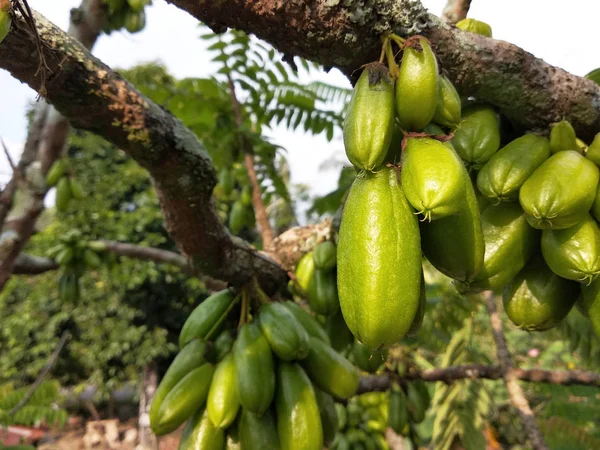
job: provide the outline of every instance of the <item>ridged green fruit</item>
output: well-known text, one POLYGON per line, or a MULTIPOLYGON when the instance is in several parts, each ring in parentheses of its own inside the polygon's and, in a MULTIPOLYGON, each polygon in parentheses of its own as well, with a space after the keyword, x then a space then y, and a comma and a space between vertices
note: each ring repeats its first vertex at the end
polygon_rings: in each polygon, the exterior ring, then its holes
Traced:
POLYGON ((553 125, 551 130, 549 140, 551 153, 556 153, 560 151, 571 150, 579 151, 579 145, 578 145, 575 131, 569 121, 563 120, 553 125))
POLYGON ((387 359, 388 353, 388 349, 376 350, 371 350, 357 340, 355 340, 351 350, 351 356, 354 363, 362 370, 369 373, 374 373, 384 364, 387 359))
POLYGON ((591 211, 591 215, 598 221, 600 221, 600 183, 599 183, 596 194, 596 196, 592 205, 591 211))
POLYGON ((315 269, 308 290, 308 300, 312 310, 318 314, 328 316, 337 313, 340 308, 337 286, 337 281, 335 272, 320 270, 322 269, 315 269))
POLYGON ((10 2, 6 1, 5 4, 8 9, 0 9, 0 44, 5 39, 8 34, 10 30, 12 21, 10 7, 10 2))
POLYGON ((225 431, 216 427, 212 423, 206 410, 200 408, 189 420, 182 434, 178 450, 222 450, 225 446, 225 431))
POLYGON ((571 227, 585 218, 592 206, 596 193, 599 177, 599 171, 597 166, 575 151, 562 151, 553 155, 538 167, 522 186, 519 195, 520 204, 527 215, 527 219, 533 227, 541 229, 562 229, 571 227))
POLYGON ((309 336, 316 338, 329 345, 330 344, 330 340, 323 326, 312 316, 299 305, 290 300, 282 303, 294 316, 297 320, 307 332, 309 336))
POLYGON ((273 352, 281 359, 287 361, 297 360, 305 358, 308 354, 309 350, 309 335, 292 313, 282 303, 276 302, 261 306, 259 312, 258 321, 261 331, 266 338, 273 352))
POLYGON ((529 225, 523 212, 519 205, 515 203, 503 203, 496 206, 491 205, 485 208, 481 215, 481 220, 485 246, 484 264, 476 278, 468 284, 467 290, 472 292, 502 289, 527 263, 532 256, 539 250, 540 232, 529 225))
POLYGON ((314 391, 309 378, 298 364, 282 362, 277 366, 277 390, 275 398, 278 434, 280 439, 281 448, 285 450, 323 450, 323 433, 319 410, 314 391))
POLYGON ((406 335, 408 337, 412 337, 416 336, 422 324, 424 317, 427 302, 426 297, 426 286, 423 273, 421 275, 421 285, 419 303, 418 309, 412 324, 409 330, 406 335))
POLYGON ((567 280, 558 276, 549 269, 542 258, 539 256, 532 259, 524 269, 506 286, 503 295, 504 310, 511 321, 519 328, 530 331, 543 331, 555 327, 568 314, 580 293, 579 285, 575 282, 567 280))
POLYGON ((308 252, 301 258, 296 267, 295 274, 298 284, 302 290, 307 294, 314 274, 315 269, 315 265, 312 252, 308 252))
POLYGON ((426 38, 414 36, 413 40, 418 41, 418 45, 405 47, 396 84, 396 112, 401 127, 405 130, 421 131, 432 119, 438 103, 438 95, 439 71, 436 57, 432 50, 429 42, 426 38))
MULTIPOLYGON (((51 167, 46 177, 46 184, 51 187, 55 186, 61 178, 65 175, 67 167, 65 161, 62 159, 58 159, 51 167)), ((0 15, 2 14, 0 11, 0 15)))
POLYGON ((229 168, 225 167, 219 173, 219 183, 221 187, 223 194, 229 196, 232 192, 234 188, 234 180, 232 172, 229 168))
POLYGON ((465 31, 481 35, 492 38, 492 31, 491 27, 487 23, 470 18, 465 18, 456 23, 456 27, 465 31))
POLYGON ((80 295, 79 280, 76 274, 68 272, 61 275, 59 281, 59 297, 63 302, 68 303, 73 303, 78 300, 80 295))
POLYGON ((464 108, 461 122, 457 128, 452 139, 452 143, 456 152, 469 168, 477 170, 483 166, 498 150, 500 146, 500 122, 497 113, 492 107, 483 105, 473 105, 464 108))
POLYGON ((205 339, 207 334, 213 327, 219 318, 223 315, 234 299, 233 295, 229 290, 225 289, 210 296, 197 306, 188 317, 181 330, 179 337, 179 344, 181 349, 190 341, 195 338, 205 339))
POLYGON ((110 16, 114 14, 114 13, 123 9, 127 3, 127 0, 105 0, 105 2, 108 6, 109 17, 110 16))
POLYGON ((124 20, 124 26, 127 31, 131 33, 136 33, 144 29, 146 22, 146 18, 145 11, 134 12, 130 10, 126 10, 124 20))
POLYGON ((394 119, 394 86, 386 66, 378 63, 366 65, 355 87, 349 104, 346 113, 343 130, 343 137, 346 154, 353 165, 362 170, 372 171, 382 164, 387 153, 393 133, 394 119))
POLYGON ((58 211, 65 211, 69 205, 72 195, 69 179, 66 177, 61 177, 57 185, 56 194, 55 205, 58 211))
POLYGON ((56 261, 59 265, 64 266, 68 265, 74 258, 75 253, 74 252, 73 248, 71 247, 64 246, 57 255, 56 257, 56 261))
POLYGON ((461 120, 461 100, 459 95, 454 86, 448 78, 440 74, 439 81, 439 91, 436 109, 433 118, 433 122, 446 127, 453 129, 457 127, 461 120))
POLYGON ((237 235, 241 231, 245 224, 246 218, 246 206, 239 199, 233 203, 232 208, 230 212, 229 219, 229 229, 233 235, 237 235))
POLYGON ((93 269, 97 269, 97 268, 101 267, 102 263, 101 259, 94 251, 89 248, 88 248, 84 250, 83 255, 83 259, 86 266, 93 269))
POLYGON ((399 185, 395 170, 385 168, 376 173, 364 173, 356 178, 351 187, 344 208, 338 243, 338 290, 341 309, 347 326, 357 338, 370 348, 378 348, 396 343, 406 334, 414 319, 419 304, 421 261, 420 240, 417 220, 399 185))
POLYGON ((593 283, 588 286, 583 285, 581 289, 582 293, 582 297, 578 301, 585 313, 585 316, 588 317, 597 336, 600 337, 600 278, 597 278, 593 283))
POLYGON ((585 157, 596 164, 598 166, 600 166, 600 133, 597 133, 594 138, 592 142, 588 147, 585 154, 585 157))
POLYGON ((519 196, 519 190, 523 184, 529 177, 550 155, 549 141, 544 137, 531 134, 527 134, 514 140, 494 154, 477 175, 477 187, 482 194, 496 203, 500 201, 517 201, 519 196))
POLYGON ((544 230, 542 234, 541 247, 544 258, 550 269, 558 275, 564 278, 581 282, 588 285, 600 274, 600 230, 596 221, 588 214, 582 221, 570 228, 557 230, 544 230))
POLYGON ((234 342, 234 338, 229 330, 225 329, 214 339, 213 344, 217 363, 218 362, 222 361, 226 355, 230 353, 234 342))
POLYGON ((419 138, 407 138, 402 160, 401 183, 405 196, 416 211, 424 216, 425 220, 434 220, 449 216, 457 213, 462 205, 462 200, 464 196, 465 171, 462 163, 456 153, 435 139, 418 137, 419 138))
POLYGON ((390 391, 388 405, 388 426, 394 430, 397 434, 403 434, 405 428, 408 423, 408 414, 407 401, 403 391, 396 383, 390 391))
POLYGON ((243 450, 263 450, 267 449, 278 450, 281 448, 277 431, 277 425, 273 413, 269 410, 265 412, 262 416, 253 413, 245 409, 242 409, 238 430, 240 440, 243 450))
POLYGON ((352 363, 328 345, 317 339, 310 337, 310 350, 306 359, 300 363, 315 384, 321 389, 330 394, 342 399, 350 397, 354 395, 358 389, 359 377, 358 372, 352 363))
POLYGON ((237 373, 232 353, 230 353, 218 364, 215 370, 208 394, 207 405, 208 414, 212 423, 215 427, 224 429, 230 426, 235 419, 240 406, 240 403, 237 386, 237 373))
POLYGON ((130 9, 136 12, 142 11, 146 5, 150 4, 150 0, 127 0, 127 3, 130 9))
POLYGON ((74 199, 79 200, 85 198, 85 191, 84 191, 82 186, 76 178, 70 176, 69 181, 72 195, 74 199))
POLYGON ((334 243, 330 241, 326 241, 318 244, 315 248, 313 252, 313 257, 316 268, 325 271, 331 271, 336 265, 336 248, 334 243))
POLYGON ((410 421, 414 423, 420 423, 424 419, 426 411, 429 407, 430 399, 426 384, 421 380, 414 380, 407 384, 407 405, 410 418, 410 421))
POLYGON ((150 415, 150 422, 153 432, 157 435, 163 435, 171 432, 175 430, 194 414, 194 412, 203 406, 206 400, 214 370, 214 366, 210 363, 206 363, 190 372, 181 379, 168 393, 164 398, 155 416, 150 415))
POLYGON ((349 345, 354 341, 354 337, 352 333, 349 329, 340 311, 338 313, 326 318, 324 327, 329 339, 331 345, 336 351, 341 352, 348 348, 349 345))
POLYGON ((323 430, 323 439, 325 447, 329 447, 332 443, 338 430, 338 418, 334 400, 331 395, 318 389, 313 386, 320 414, 320 417, 323 430))
POLYGON ((485 250, 479 210, 474 190, 465 170, 465 185, 463 203, 458 213, 454 215, 430 222, 421 222, 420 227, 422 248, 425 255, 431 264, 441 272, 450 277, 463 282, 470 281, 475 278, 483 266, 484 254, 485 250))
POLYGON ((241 405, 248 410, 260 415, 266 411, 273 399, 275 388, 275 374, 273 356, 269 344, 256 323, 250 323, 244 325, 238 334, 233 350, 234 358, 237 374, 238 391, 241 405))

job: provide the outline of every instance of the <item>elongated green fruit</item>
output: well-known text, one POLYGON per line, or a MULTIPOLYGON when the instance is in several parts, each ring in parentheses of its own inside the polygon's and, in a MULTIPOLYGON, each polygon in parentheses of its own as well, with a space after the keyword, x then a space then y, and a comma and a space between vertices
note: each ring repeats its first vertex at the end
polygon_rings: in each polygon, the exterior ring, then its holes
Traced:
MULTIPOLYGON (((403 52, 403 56, 396 85, 396 110, 400 125, 403 129, 408 130, 420 131, 432 120, 438 103, 438 84, 439 80, 437 60, 428 40, 423 37, 418 37, 418 46, 406 47, 403 52)), ((416 35, 413 39, 417 39, 416 35)))
POLYGON ((351 351, 351 357, 354 363, 362 370, 369 373, 375 373, 385 362, 388 355, 388 349, 374 350, 370 349, 355 339, 351 351))
POLYGON ((497 206, 490 205, 484 209, 481 215, 481 220, 485 246, 484 264, 477 276, 469 285, 467 290, 472 292, 502 289, 526 264, 533 255, 539 250, 540 232, 529 225, 523 212, 519 205, 515 203, 503 203, 497 206))
POLYGON ((492 31, 491 27, 487 23, 470 18, 466 18, 456 23, 456 27, 465 31, 481 35, 492 38, 492 31))
POLYGON ((222 450, 225 445, 225 435, 224 430, 214 426, 209 417, 208 411, 201 407, 189 420, 184 429, 178 450, 222 450))
POLYGON ((439 219, 457 213, 462 206, 464 195, 465 174, 463 165, 456 153, 435 139, 427 138, 408 138, 403 155, 401 178, 402 188, 407 199, 413 207, 429 221, 439 219))
POLYGON ((329 447, 332 443, 338 430, 338 418, 334 400, 331 395, 317 388, 313 387, 315 394, 320 414, 321 422, 323 429, 323 438, 325 447, 329 447))
POLYGON ((330 339, 322 325, 312 316, 299 305, 290 300, 282 303, 294 316, 311 337, 317 338, 327 344, 330 344, 330 339))
POLYGON ((233 235, 237 235, 241 231, 245 224, 246 206, 240 200, 236 200, 233 204, 230 212, 229 219, 229 229, 233 235))
POLYGON ((157 422, 158 418, 158 412, 163 400, 167 395, 184 376, 205 363, 205 356, 206 346, 205 342, 199 339, 194 339, 185 346, 177 355, 169 367, 162 379, 153 397, 149 414, 151 422, 157 422))
POLYGON ((296 279, 301 289, 307 294, 314 274, 315 269, 315 265, 313 256, 313 252, 308 252, 301 258, 296 267, 295 273, 296 279))
POLYGON ((340 312, 326 318, 324 327, 329 338, 332 347, 339 352, 343 352, 354 341, 354 337, 352 333, 349 329, 340 310, 340 312))
POLYGON ((65 211, 67 208, 72 198, 72 193, 69 181, 67 177, 61 177, 57 185, 55 205, 58 211, 65 211))
POLYGON ((338 249, 338 290, 341 309, 348 327, 359 340, 372 349, 394 344, 404 336, 413 322, 419 304, 421 263, 420 240, 417 221, 398 183, 395 171, 388 167, 376 173, 364 173, 355 179, 347 197, 339 234, 338 249))
POLYGON ((241 405, 248 410, 260 415, 266 411, 273 399, 275 388, 275 376, 273 356, 269 344, 256 323, 244 324, 233 347, 234 358, 237 374, 238 391, 241 405))
MULTIPOLYGON (((65 161, 61 158, 56 161, 51 167, 46 177, 46 184, 51 187, 56 185, 61 178, 65 175, 66 171, 66 165, 65 161)), ((2 14, 0 11, 0 16, 2 14)))
POLYGON ((432 120, 436 123, 453 129, 457 127, 461 120, 461 102, 460 97, 454 86, 447 77, 441 75, 439 78, 439 91, 436 110, 432 120))
POLYGON ((262 450, 267 449, 278 450, 281 448, 278 435, 276 422, 272 412, 268 410, 261 416, 253 413, 245 409, 242 409, 238 431, 243 450, 262 450))
POLYGON ((223 429, 232 424, 236 417, 240 404, 239 396, 237 386, 237 373, 232 353, 230 353, 218 364, 215 370, 208 394, 207 405, 208 414, 212 423, 215 427, 223 429))
POLYGON ((441 272, 450 277, 460 281, 470 281, 474 279, 482 268, 484 259, 484 243, 479 210, 474 190, 465 170, 465 194, 461 208, 457 214, 434 221, 421 223, 421 240, 423 252, 432 265, 441 272))
POLYGON ((134 12, 130 10, 126 10, 124 20, 124 26, 127 31, 131 33, 136 33, 140 31, 145 27, 146 21, 145 11, 134 12))
POLYGON ((592 205, 591 211, 591 215, 598 221, 600 220, 600 183, 599 183, 596 194, 596 196, 592 205))
POLYGON ((282 362, 277 366, 277 391, 275 399, 278 433, 282 449, 289 450, 321 450, 323 446, 323 433, 319 410, 313 388, 309 378, 298 364, 282 362))
POLYGON ((545 260, 552 271, 561 277, 589 284, 600 274, 600 232, 597 222, 588 214, 582 221, 570 228, 557 230, 544 230, 542 234, 541 248, 545 260))
POLYGON ((390 391, 388 405, 388 426, 394 430, 397 434, 403 434, 404 430, 408 423, 408 411, 406 398, 401 388, 396 383, 390 391))
POLYGON ((308 290, 308 300, 311 307, 317 314, 329 316, 338 312, 340 307, 339 303, 336 276, 335 272, 320 270, 322 269, 315 269, 308 290))
POLYGON ((222 361, 226 355, 230 354, 234 341, 234 339, 229 330, 225 329, 214 339, 213 343, 217 362, 222 361))
POLYGON ((424 419, 426 411, 429 408, 430 400, 429 394, 426 386, 423 380, 417 379, 407 384, 407 405, 411 421, 415 423, 419 423, 424 419))
POLYGON ((394 122, 394 86, 387 68, 383 64, 375 63, 366 66, 355 87, 346 114, 343 131, 344 144, 347 156, 354 166, 362 170, 374 170, 381 165, 387 153, 392 138, 394 122))
POLYGON ((229 168, 225 167, 219 173, 219 183, 225 195, 229 195, 232 193, 234 186, 234 180, 232 172, 229 168))
POLYGON ((79 200, 85 198, 85 191, 84 191, 82 186, 76 178, 70 176, 69 181, 71 190, 73 198, 79 200))
POLYGON ((100 257, 92 250, 90 248, 86 248, 83 253, 83 258, 85 265, 91 268, 96 269, 102 266, 102 261, 100 257))
POLYGON ((582 293, 582 296, 578 302, 584 311, 586 317, 588 317, 597 336, 600 337, 600 278, 597 278, 593 283, 588 286, 583 285, 581 289, 582 293))
POLYGON ((313 257, 316 268, 321 270, 328 271, 332 270, 336 265, 336 248, 334 243, 330 241, 326 241, 318 244, 315 248, 313 252, 313 257))
POLYGON ((206 363, 190 372, 186 375, 171 389, 162 402, 156 416, 150 415, 151 428, 155 434, 160 435, 166 434, 172 432, 185 422, 196 411, 204 405, 208 392, 214 370, 214 366, 210 363, 206 363))
POLYGON ((477 187, 482 194, 496 203, 500 201, 511 201, 518 200, 519 190, 528 177, 550 156, 550 148, 547 138, 531 134, 527 134, 514 140, 498 151, 481 169, 477 177, 477 187))
POLYGON ((263 305, 260 309, 258 323, 263 334, 266 338, 273 352, 280 358, 287 361, 303 359, 307 356, 309 349, 309 336, 307 332, 295 317, 283 304, 277 302, 263 305))
MULTIPOLYGON (((503 294, 504 309, 510 320, 518 327, 530 331, 543 331, 554 327, 567 315, 580 294, 579 285, 575 282, 567 280, 558 276, 549 269, 541 257, 537 256, 531 260, 528 264, 506 287, 503 294)), ((586 285, 582 289, 585 295, 586 285)))
POLYGON ((569 121, 564 120, 555 124, 550 131, 550 149, 553 154, 560 151, 571 150, 579 151, 579 147, 577 140, 575 131, 569 121))
POLYGON ((585 157, 596 164, 598 166, 600 166, 600 133, 597 133, 594 138, 592 142, 588 147, 585 154, 585 157))
POLYGON ((358 372, 354 366, 344 357, 328 345, 317 339, 310 337, 310 350, 308 356, 301 363, 306 372, 317 386, 326 392, 339 398, 347 398, 353 396, 356 392, 358 388, 359 378, 358 372))
POLYGON ((208 333, 217 321, 232 303, 234 299, 232 294, 229 290, 225 289, 210 296, 197 306, 188 317, 181 330, 179 338, 179 344, 182 349, 189 341, 195 338, 199 338, 204 339, 208 333))
POLYGON ((452 139, 452 143, 457 153, 469 168, 477 170, 485 164, 500 147, 500 122, 497 114, 492 107, 483 105, 475 105, 464 108, 463 113, 463 118, 456 130, 452 139))
POLYGON ((421 283, 419 303, 418 309, 412 324, 408 332, 407 333, 407 337, 412 337, 416 336, 422 324, 424 318, 427 300, 426 299, 426 286, 423 273, 421 275, 421 283))
POLYGON ((575 151, 562 151, 553 155, 538 167, 522 186, 519 195, 520 204, 527 215, 527 219, 533 227, 541 229, 562 229, 572 227, 585 218, 592 206, 596 193, 599 177, 599 171, 597 166, 575 151))

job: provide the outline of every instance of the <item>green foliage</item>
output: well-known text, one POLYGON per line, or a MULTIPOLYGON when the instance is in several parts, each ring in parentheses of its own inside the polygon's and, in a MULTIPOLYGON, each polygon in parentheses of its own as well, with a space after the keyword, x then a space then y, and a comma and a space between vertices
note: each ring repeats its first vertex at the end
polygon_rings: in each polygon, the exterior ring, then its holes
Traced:
POLYGON ((44 423, 48 425, 60 426, 64 426, 67 420, 67 414, 65 410, 59 408, 57 404, 59 397, 60 384, 55 380, 49 380, 41 383, 34 392, 23 407, 14 414, 9 416, 10 410, 17 406, 29 390, 28 386, 23 388, 15 389, 13 383, 7 383, 0 385, 0 425, 12 425, 10 424, 29 426, 44 423))

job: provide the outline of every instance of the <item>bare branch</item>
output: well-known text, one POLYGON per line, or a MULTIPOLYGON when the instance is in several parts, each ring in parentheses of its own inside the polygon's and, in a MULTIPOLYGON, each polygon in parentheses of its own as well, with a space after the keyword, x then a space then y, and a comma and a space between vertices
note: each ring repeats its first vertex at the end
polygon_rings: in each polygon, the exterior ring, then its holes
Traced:
POLYGON ((14 173, 17 169, 15 164, 4 141, 3 139, 0 139, 3 149, 4 153, 9 164, 13 172, 14 173))
POLYGON ((547 450, 548 448, 538 427, 533 412, 525 395, 518 382, 518 377, 512 367, 512 360, 502 328, 502 323, 497 311, 493 292, 489 291, 483 294, 490 319, 493 334, 497 349, 497 354, 504 382, 510 398, 511 402, 518 412, 526 432, 534 450, 547 450))
POLYGON ((449 24, 453 25, 462 20, 466 18, 469 10, 470 6, 472 0, 448 0, 447 4, 444 9, 441 17, 443 21, 449 24))
POLYGON ((23 253, 20 253, 16 259, 14 267, 13 274, 24 275, 38 275, 50 271, 56 270, 60 267, 57 262, 50 258, 40 257, 23 253))

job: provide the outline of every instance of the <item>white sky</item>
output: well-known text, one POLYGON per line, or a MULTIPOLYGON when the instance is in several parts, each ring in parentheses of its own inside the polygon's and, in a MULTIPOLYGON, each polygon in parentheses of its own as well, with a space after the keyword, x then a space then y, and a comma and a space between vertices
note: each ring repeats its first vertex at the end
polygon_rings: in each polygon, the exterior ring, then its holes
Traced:
MULTIPOLYGON (((495 38, 510 41, 552 64, 582 76, 600 65, 597 31, 600 14, 600 2, 596 0, 570 0, 567 4, 562 0, 473 0, 469 16, 490 23, 495 38)), ((198 39, 199 31, 196 20, 185 12, 161 0, 154 0, 154 4, 148 11, 146 28, 143 32, 133 35, 123 32, 113 33, 109 36, 103 35, 94 48, 94 54, 111 67, 128 68, 142 62, 161 61, 175 77, 206 77, 214 72, 202 41, 198 39)), ((274 132, 275 139, 289 151, 288 156, 292 172, 292 182, 309 184, 313 193, 326 193, 336 186, 338 170, 319 172, 318 168, 323 161, 333 158, 346 162, 340 135, 329 144, 325 139, 279 129, 274 132)), ((0 70, 0 133, 14 157, 18 158, 25 138, 26 126, 24 114, 27 103, 35 99, 35 93, 4 70, 0 70)), ((29 4, 63 29, 67 28, 70 9, 79 5, 82 0, 29 0, 29 4)), ((317 74, 318 78, 338 85, 349 86, 347 81, 337 70, 326 74, 317 74)), ((435 14, 440 14, 447 0, 423 0, 423 4, 435 14)), ((0 179, 5 179, 9 172, 7 163, 0 154, 0 179)))

